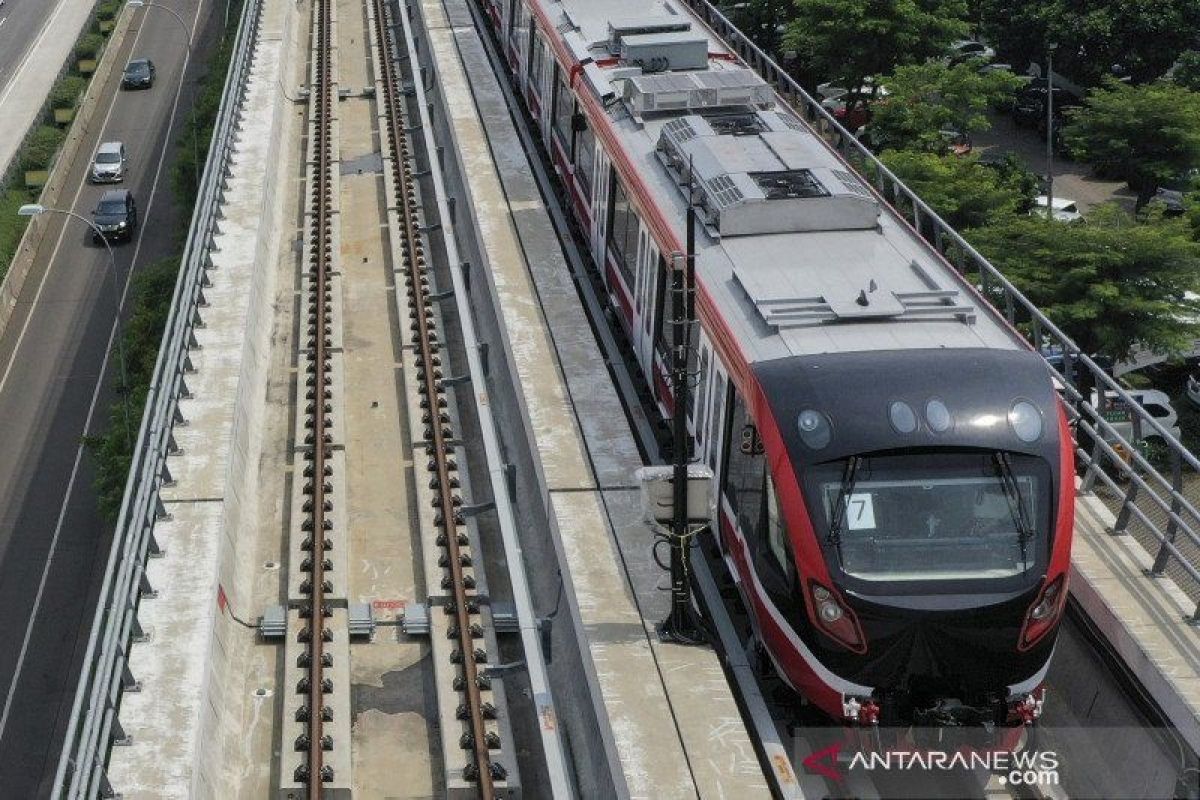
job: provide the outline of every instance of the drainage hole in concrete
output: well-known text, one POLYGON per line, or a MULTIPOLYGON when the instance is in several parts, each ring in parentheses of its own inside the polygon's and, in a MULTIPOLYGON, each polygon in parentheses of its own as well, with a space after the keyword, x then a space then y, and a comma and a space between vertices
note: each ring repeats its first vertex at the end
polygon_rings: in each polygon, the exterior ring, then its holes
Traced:
POLYGON ((263 568, 266 570, 278 570, 280 565, 274 561, 268 561, 264 563, 263 568))
POLYGON ((265 688, 259 688, 254 691, 254 695, 258 697, 268 697, 272 695, 272 690, 265 688))

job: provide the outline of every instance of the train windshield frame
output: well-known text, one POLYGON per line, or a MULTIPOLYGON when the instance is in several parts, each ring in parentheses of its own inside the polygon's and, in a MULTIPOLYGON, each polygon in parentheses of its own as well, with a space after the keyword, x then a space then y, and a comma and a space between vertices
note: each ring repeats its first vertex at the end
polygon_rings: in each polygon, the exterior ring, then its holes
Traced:
POLYGON ((861 589, 875 589, 937 585, 949 588, 968 582, 1008 583, 1022 581, 1045 564, 1051 526, 1053 485, 1050 467, 1043 458, 1011 452, 972 450, 920 452, 890 452, 853 456, 812 466, 805 484, 810 508, 830 564, 861 589))

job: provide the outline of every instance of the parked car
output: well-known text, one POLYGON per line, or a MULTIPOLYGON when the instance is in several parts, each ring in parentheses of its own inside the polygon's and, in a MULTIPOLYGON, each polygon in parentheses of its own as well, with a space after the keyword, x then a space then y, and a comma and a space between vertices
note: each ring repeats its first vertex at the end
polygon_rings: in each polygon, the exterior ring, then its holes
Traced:
POLYGON ((126 164, 126 155, 125 148, 122 142, 115 141, 101 143, 94 156, 89 179, 94 183, 113 183, 120 182, 124 179, 126 164))
POLYGON ((949 63, 953 65, 972 59, 979 59, 990 62, 995 56, 995 50, 982 42, 968 39, 953 42, 948 49, 948 55, 949 63))
POLYGON ((972 152, 973 146, 970 136, 953 126, 947 126, 939 131, 939 135, 945 140, 947 152, 958 156, 966 155, 972 152))
MULTIPOLYGON (((1125 389, 1127 394, 1176 439, 1180 437, 1178 415, 1166 393, 1156 389, 1125 389)), ((1103 413, 1104 418, 1109 422, 1120 436, 1127 441, 1134 443, 1132 415, 1124 400, 1120 399, 1115 391, 1106 391, 1107 406, 1103 413)), ((1150 426, 1142 424, 1140 434, 1140 440, 1162 439, 1161 435, 1150 426)), ((1090 400, 1093 408, 1097 407, 1098 394, 1093 391, 1090 400)))
POLYGON ((153 62, 147 58, 138 58, 128 62, 123 74, 121 86, 125 89, 147 89, 152 87, 155 77, 155 68, 153 62))
MULTIPOLYGON (((1054 197, 1052 214, 1053 220, 1070 223, 1082 221, 1084 217, 1078 208, 1076 201, 1066 198, 1054 197)), ((1035 198, 1033 208, 1029 211, 1029 216, 1042 217, 1047 217, 1047 195, 1040 195, 1035 198)))
POLYGON ((1200 168, 1193 168, 1163 183, 1157 190, 1155 195, 1150 202, 1161 205, 1165 216, 1174 217, 1181 216, 1186 212, 1185 195, 1192 192, 1200 191, 1200 168))
MULTIPOLYGON (((1017 91, 1012 110, 1014 122, 1020 126, 1033 127, 1044 124, 1046 116, 1046 84, 1044 80, 1036 80, 1017 91)), ((1052 111, 1057 117, 1064 109, 1081 105, 1079 98, 1070 92, 1060 87, 1054 87, 1053 106, 1052 111)))
POLYGON ((1010 73, 1014 72, 1012 65, 1007 63, 984 63, 978 68, 978 74, 985 75, 998 72, 1006 72, 1010 73))
POLYGON ((100 234, 93 232, 93 239, 97 244, 102 243, 102 239, 117 241, 130 241, 137 226, 137 213, 136 206, 132 193, 125 189, 105 190, 96 208, 92 211, 93 221, 100 234))

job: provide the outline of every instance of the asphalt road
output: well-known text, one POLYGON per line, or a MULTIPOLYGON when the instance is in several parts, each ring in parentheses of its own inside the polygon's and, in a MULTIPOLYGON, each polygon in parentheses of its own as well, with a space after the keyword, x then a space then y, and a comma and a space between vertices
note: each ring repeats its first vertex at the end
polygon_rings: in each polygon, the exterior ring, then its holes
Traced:
POLYGON ((43 27, 52 17, 65 0, 6 0, 0 10, 0 90, 3 90, 30 48, 38 37, 43 27))
MULTIPOLYGON (((170 254, 187 221, 179 219, 168 187, 171 157, 195 82, 191 67, 180 91, 187 32, 198 55, 209 48, 223 20, 211 1, 157 0, 187 20, 190 32, 172 15, 153 7, 139 13, 119 55, 121 63, 129 57, 150 57, 157 65, 157 81, 150 91, 118 92, 119 69, 106 88, 89 141, 71 170, 61 205, 87 217, 106 187, 84 183, 91 153, 98 141, 119 140, 126 144, 129 162, 125 183, 138 201, 140 224, 133 242, 115 246, 117 277, 110 271, 105 248, 91 244, 88 227, 76 220, 47 213, 36 223, 53 226, 0 345, 0 643, 0 795, 23 799, 47 794, 57 762, 112 532, 100 518, 92 486, 94 473, 81 436, 96 433, 107 424, 115 365, 108 355, 113 339, 117 292, 126 293, 130 272, 170 254)), ((33 5, 33 0, 8 0, 6 6, 33 5)))

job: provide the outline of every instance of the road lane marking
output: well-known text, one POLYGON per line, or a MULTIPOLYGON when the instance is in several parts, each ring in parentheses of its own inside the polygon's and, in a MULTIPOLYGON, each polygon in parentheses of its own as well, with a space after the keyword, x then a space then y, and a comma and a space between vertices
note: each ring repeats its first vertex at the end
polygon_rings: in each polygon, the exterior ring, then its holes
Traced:
MULTIPOLYGON (((67 511, 85 448, 82 442, 78 446, 66 492, 63 500, 25 633, 12 680, 0 718, 0 742, 2 742, 7 721, 26 657, 29 643, 67 511)), ((165 162, 166 151, 171 145, 171 135, 190 59, 190 52, 185 55, 158 163, 134 252, 127 270, 119 302, 119 310, 123 308, 136 262, 153 205, 153 201, 165 162)), ((90 428, 107 365, 120 324, 119 317, 114 319, 90 403, 83 430, 85 435, 90 428)), ((200 13, 205 3, 199 2, 189 35, 189 46, 195 38, 200 13)), ((57 257, 58 249, 62 242, 66 227, 65 223, 46 271, 47 276, 57 257)), ((106 129, 120 91, 118 87, 101 131, 106 129)), ((133 43, 135 49, 141 33, 147 27, 142 23, 133 43)), ((36 295, 26 325, 33 315, 37 302, 36 295)), ((72 204, 72 210, 82 190, 81 185, 72 204)), ((14 350, 14 360, 20 344, 19 338, 14 350)), ((46 282, 43 275, 43 284, 39 287, 38 296, 46 282)), ((0 381, 0 392, 4 382, 0 381)))

